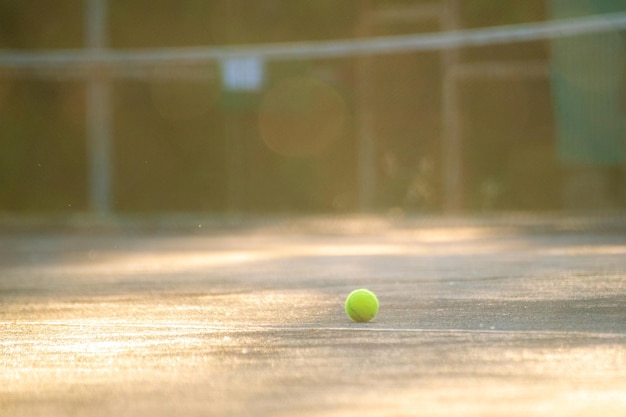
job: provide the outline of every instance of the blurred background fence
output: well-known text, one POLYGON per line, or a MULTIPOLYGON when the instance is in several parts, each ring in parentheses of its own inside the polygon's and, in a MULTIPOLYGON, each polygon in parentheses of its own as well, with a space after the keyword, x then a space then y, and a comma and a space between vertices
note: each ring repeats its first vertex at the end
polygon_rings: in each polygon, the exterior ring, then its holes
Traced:
POLYGON ((442 212, 446 211, 612 209, 626 209, 626 0, 531 0, 504 4, 490 0, 372 1, 360 0, 295 2, 290 0, 223 1, 163 0, 120 2, 101 0, 31 0, 27 2, 0 0, 0 211, 31 212, 148 212, 195 211, 225 213, 343 212, 364 211, 442 212))

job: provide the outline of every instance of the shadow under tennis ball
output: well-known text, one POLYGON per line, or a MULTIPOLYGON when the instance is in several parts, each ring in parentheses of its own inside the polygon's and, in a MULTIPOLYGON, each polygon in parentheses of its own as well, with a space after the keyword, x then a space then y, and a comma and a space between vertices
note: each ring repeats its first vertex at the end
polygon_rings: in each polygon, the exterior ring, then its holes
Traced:
POLYGON ((346 103, 336 90, 327 84, 314 78, 306 77, 293 77, 280 82, 271 88, 264 97, 260 105, 258 123, 259 130, 261 137, 268 148, 281 155, 289 157, 298 156, 312 156, 320 153, 325 149, 342 134, 347 116, 346 103))

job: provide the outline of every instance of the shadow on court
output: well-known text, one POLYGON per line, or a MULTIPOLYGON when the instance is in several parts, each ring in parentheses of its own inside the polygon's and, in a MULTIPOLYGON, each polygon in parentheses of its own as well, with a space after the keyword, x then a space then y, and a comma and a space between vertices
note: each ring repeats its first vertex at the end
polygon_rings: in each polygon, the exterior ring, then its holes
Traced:
POLYGON ((251 221, 230 227, 198 226, 193 223, 110 224, 105 227, 8 228, 0 239, 0 411, 1 416, 170 416, 369 416, 504 416, 623 416, 626 409, 626 220, 617 218, 599 220, 543 218, 393 220, 372 218, 251 221), (351 323, 343 311, 343 300, 351 290, 363 286, 375 292, 381 303, 380 315, 370 324, 351 323))

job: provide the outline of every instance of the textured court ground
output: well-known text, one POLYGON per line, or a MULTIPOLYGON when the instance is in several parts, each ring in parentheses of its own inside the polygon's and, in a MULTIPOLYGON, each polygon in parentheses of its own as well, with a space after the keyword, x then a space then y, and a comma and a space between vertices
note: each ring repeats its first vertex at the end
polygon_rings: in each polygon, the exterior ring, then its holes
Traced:
POLYGON ((622 218, 515 218, 495 219, 310 219, 257 221, 223 227, 219 224, 112 223, 96 227, 6 227, 0 237, 0 416, 596 416, 626 416, 626 220, 622 218), (382 311, 372 324, 350 323, 341 306, 346 295, 357 287, 366 287, 378 294, 382 311))

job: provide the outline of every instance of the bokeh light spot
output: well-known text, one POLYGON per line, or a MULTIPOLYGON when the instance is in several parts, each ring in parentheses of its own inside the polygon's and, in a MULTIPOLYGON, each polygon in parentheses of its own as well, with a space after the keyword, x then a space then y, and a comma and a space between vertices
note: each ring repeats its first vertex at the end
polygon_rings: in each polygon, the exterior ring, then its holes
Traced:
POLYGON ((318 154, 328 147, 331 143, 340 137, 344 127, 346 118, 346 106, 344 100, 336 90, 327 84, 314 78, 300 77, 293 77, 279 83, 269 90, 263 99, 259 112, 259 130, 264 143, 273 151, 284 156, 310 156, 318 154))

